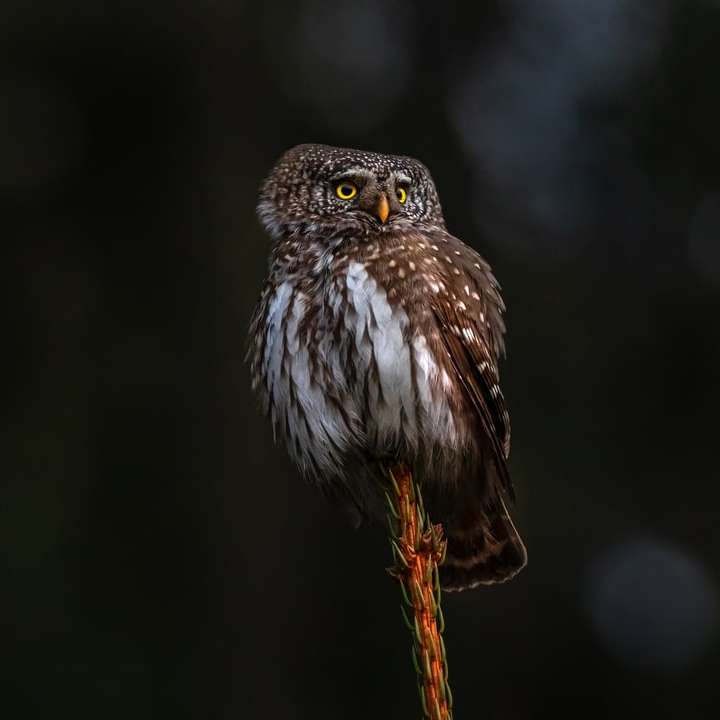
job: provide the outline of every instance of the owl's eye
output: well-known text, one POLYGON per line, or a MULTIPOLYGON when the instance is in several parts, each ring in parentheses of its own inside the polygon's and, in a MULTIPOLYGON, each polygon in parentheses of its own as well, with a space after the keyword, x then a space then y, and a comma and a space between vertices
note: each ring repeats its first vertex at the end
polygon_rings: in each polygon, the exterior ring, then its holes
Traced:
POLYGON ((402 187, 397 187, 396 190, 396 194, 398 201, 402 204, 406 203, 407 197, 407 191, 402 187))
POLYGON ((353 198, 357 193, 357 187, 352 183, 347 181, 343 181, 338 184, 335 189, 337 197, 343 200, 349 200, 353 198))

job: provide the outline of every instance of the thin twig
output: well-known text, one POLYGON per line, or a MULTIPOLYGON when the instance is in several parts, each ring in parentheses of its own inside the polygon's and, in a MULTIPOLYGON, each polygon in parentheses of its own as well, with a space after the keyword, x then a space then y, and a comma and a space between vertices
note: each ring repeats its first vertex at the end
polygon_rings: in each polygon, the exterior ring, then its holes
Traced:
POLYGON ((388 571, 400 581, 404 601, 413 611, 412 621, 401 604, 404 620, 413 635, 413 663, 417 672, 420 696, 424 717, 430 720, 452 720, 452 696, 448 682, 448 672, 445 648, 441 635, 444 625, 440 602, 441 596, 438 569, 444 558, 446 545, 441 525, 432 525, 424 509, 420 489, 416 485, 410 471, 405 465, 398 464, 389 468, 389 485, 387 493, 389 512, 388 517, 391 534, 391 546, 396 565, 388 571))

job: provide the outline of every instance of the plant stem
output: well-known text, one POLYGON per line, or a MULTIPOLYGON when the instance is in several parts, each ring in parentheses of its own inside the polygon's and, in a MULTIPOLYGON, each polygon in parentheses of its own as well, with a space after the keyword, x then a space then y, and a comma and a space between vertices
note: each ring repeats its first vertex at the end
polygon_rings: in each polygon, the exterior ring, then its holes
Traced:
POLYGON ((440 605, 441 595, 438 566, 443 561, 446 546, 441 525, 433 525, 425 512, 419 487, 415 483, 409 468, 402 464, 395 464, 388 469, 390 483, 387 494, 392 550, 396 565, 388 571, 400 581, 404 602, 413 612, 412 619, 407 616, 403 604, 401 608, 406 622, 413 635, 413 660, 418 676, 419 689, 424 717, 430 720, 452 720, 452 697, 448 683, 448 669, 442 634, 444 623, 440 605))

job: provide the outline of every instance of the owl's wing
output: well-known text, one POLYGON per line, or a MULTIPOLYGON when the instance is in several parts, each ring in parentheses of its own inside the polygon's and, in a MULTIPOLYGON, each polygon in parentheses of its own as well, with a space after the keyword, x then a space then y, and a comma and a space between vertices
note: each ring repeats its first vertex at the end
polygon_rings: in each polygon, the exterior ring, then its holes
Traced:
POLYGON ((452 287, 458 289, 453 293, 437 293, 432 300, 433 311, 441 330, 441 339, 460 382, 476 410, 493 452, 495 463, 504 489, 514 500, 514 494, 506 462, 510 447, 510 420, 499 384, 498 358, 504 351, 503 339, 504 327, 502 319, 503 304, 499 294, 499 288, 487 264, 472 250, 456 241, 462 249, 461 256, 455 258, 452 281, 452 287))

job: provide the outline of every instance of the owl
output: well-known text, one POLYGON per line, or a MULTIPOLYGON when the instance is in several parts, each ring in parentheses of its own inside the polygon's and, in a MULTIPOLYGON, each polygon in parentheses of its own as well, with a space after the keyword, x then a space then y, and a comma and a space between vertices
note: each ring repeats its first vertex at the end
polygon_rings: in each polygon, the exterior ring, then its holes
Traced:
POLYGON ((499 383, 498 360, 504 353, 504 305, 489 265, 476 252, 447 231, 436 187, 425 165, 412 158, 307 143, 290 149, 276 163, 260 192, 258 215, 272 242, 269 274, 250 325, 249 356, 253 385, 274 428, 299 468, 329 495, 353 510, 357 518, 384 518, 383 467, 402 461, 420 484, 431 519, 443 525, 447 540, 446 559, 440 569, 441 585, 448 590, 459 590, 511 579, 526 563, 526 549, 507 511, 514 494, 507 465, 510 442, 510 422, 499 383))

